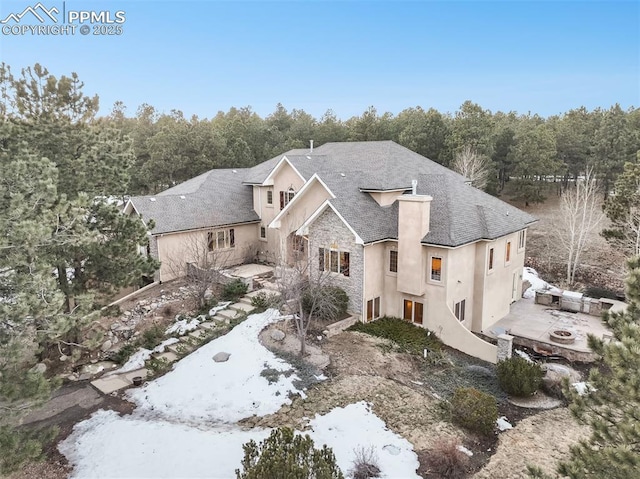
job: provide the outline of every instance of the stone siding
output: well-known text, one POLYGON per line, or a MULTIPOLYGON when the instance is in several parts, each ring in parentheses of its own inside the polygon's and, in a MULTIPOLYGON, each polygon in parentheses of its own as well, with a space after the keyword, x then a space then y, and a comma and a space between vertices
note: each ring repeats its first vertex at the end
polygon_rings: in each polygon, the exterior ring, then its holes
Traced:
POLYGON ((362 309, 364 253, 363 246, 355 243, 355 238, 353 234, 336 214, 331 209, 327 209, 309 226, 309 257, 312 263, 310 267, 312 272, 317 272, 319 265, 318 255, 320 248, 331 249, 331 248, 350 253, 350 273, 349 277, 336 273, 331 274, 333 284, 345 290, 349 298, 349 310, 354 313, 362 313, 362 309))

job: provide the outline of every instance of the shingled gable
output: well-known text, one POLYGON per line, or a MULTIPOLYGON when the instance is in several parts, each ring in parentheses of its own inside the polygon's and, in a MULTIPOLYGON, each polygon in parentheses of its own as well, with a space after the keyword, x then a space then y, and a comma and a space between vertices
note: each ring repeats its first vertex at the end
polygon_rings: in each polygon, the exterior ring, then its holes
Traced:
POLYGON ((155 224, 152 234, 160 234, 236 224, 260 222, 260 218, 253 208, 252 188, 243 185, 243 180, 249 171, 248 169, 215 169, 155 195, 132 197, 125 210, 134 209, 144 220, 153 219, 155 224))

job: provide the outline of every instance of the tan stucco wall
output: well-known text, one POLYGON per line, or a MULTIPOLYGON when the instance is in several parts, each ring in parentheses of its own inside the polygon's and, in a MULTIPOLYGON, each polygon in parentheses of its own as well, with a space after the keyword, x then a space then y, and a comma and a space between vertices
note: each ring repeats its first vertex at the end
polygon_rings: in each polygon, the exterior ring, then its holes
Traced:
POLYGON ((398 270, 397 289, 405 293, 420 296, 424 293, 424 283, 423 279, 425 267, 423 248, 421 240, 429 232, 430 207, 431 197, 420 195, 404 195, 398 199, 399 204, 398 217, 398 270))
MULTIPOLYGON (((160 273, 159 277, 160 281, 168 281, 184 275, 187 262, 196 261, 198 256, 206 252, 207 240, 207 233, 211 231, 215 232, 230 228, 219 228, 160 235, 156 235, 158 258, 161 262, 160 273)), ((235 238, 235 247, 219 251, 219 256, 226 267, 242 263, 252 248, 256 248, 257 227, 254 223, 246 225, 233 226, 235 238)))
POLYGON ((474 302, 474 319, 472 325, 472 330, 479 332, 488 328, 510 312, 510 303, 521 298, 522 292, 522 275, 525 253, 524 249, 517 251, 518 232, 492 241, 483 241, 476 243, 474 302), (494 266, 492 271, 488 272, 489 248, 494 248, 494 266), (506 245, 507 241, 511 241, 511 260, 509 264, 505 263, 506 245), (514 274, 515 276, 515 294, 513 290, 514 274))

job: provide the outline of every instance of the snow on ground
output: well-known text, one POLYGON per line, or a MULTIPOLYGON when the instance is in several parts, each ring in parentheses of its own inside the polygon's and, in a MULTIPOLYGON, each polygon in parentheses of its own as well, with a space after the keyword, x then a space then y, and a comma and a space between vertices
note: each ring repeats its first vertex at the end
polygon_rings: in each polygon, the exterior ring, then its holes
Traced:
POLYGON ((124 365, 120 368, 107 374, 108 375, 121 374, 143 368, 147 360, 149 360, 153 353, 160 353, 164 352, 166 347, 179 342, 178 338, 169 338, 156 347, 152 350, 141 348, 130 357, 124 365))
POLYGON ((528 281, 531 285, 523 294, 523 298, 535 298, 535 290, 542 290, 554 288, 554 287, 545 281, 540 278, 536 270, 532 268, 528 267, 524 267, 523 276, 523 281, 528 281))
POLYGON ((299 392, 293 384, 297 376, 280 376, 277 382, 271 384, 259 373, 267 367, 280 371, 292 370, 290 365, 277 357, 261 345, 258 339, 259 332, 269 324, 279 319, 279 311, 271 309, 259 314, 253 315, 225 335, 212 341, 184 358, 176 364, 173 371, 140 388, 130 390, 129 397, 138 405, 138 409, 171 418, 230 423, 255 414, 261 416, 276 412, 282 405, 290 403, 289 392, 299 392), (231 356, 227 362, 215 363, 212 358, 217 352, 228 352, 231 356))
MULTIPOLYGON (((264 313, 253 315, 224 336, 212 341, 178 362, 173 371, 141 388, 130 390, 129 396, 138 406, 130 416, 120 416, 112 411, 98 411, 89 419, 76 425, 71 435, 59 444, 59 449, 75 468, 71 478, 120 478, 143 477, 166 478, 233 478, 243 456, 242 445, 252 439, 259 442, 269 435, 269 430, 255 428, 247 431, 232 423, 254 414, 261 416, 277 411, 283 404, 289 403, 288 392, 298 392, 292 383, 294 375, 271 384, 259 374, 266 366, 283 371, 292 369, 287 363, 277 358, 259 343, 258 334, 267 325, 280 319, 276 310, 269 310, 264 313), (220 350, 232 354, 227 362, 215 363, 211 357, 220 350)), ((373 447, 384 477, 417 478, 418 459, 409 442, 386 428, 385 423, 371 412, 369 405, 361 402, 342 408, 335 408, 327 414, 310 420, 308 432, 319 448, 325 443, 333 449, 340 467, 346 475, 351 468, 355 449, 373 447)))
POLYGON ((360 402, 341 408, 335 408, 324 416, 318 416, 309 423, 313 430, 308 433, 314 441, 316 448, 326 444, 332 448, 338 464, 345 476, 352 467, 356 449, 373 447, 383 477, 412 478, 419 478, 415 471, 420 466, 417 457, 410 442, 387 429, 385 423, 371 412, 369 404, 360 402))
POLYGON ((59 449, 74 466, 73 479, 142 478, 210 478, 229 479, 235 477, 235 469, 239 468, 243 455, 242 445, 252 439, 262 441, 270 431, 256 429, 248 431, 236 429, 226 430, 222 429, 208 430, 162 421, 149 421, 133 416, 120 417, 116 412, 100 410, 89 419, 75 426, 72 435, 59 445, 59 449))

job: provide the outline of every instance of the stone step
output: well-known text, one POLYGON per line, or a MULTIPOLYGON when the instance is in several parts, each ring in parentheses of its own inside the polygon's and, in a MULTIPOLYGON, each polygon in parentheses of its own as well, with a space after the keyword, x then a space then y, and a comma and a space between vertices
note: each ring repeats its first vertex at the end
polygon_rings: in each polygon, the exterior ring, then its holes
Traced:
POLYGON ((245 295, 245 299, 247 297, 252 298, 260 294, 264 294, 268 296, 278 296, 281 294, 276 290, 267 288, 263 288, 261 289, 255 290, 245 295))
POLYGON ((130 386, 132 382, 119 375, 111 376, 100 378, 91 382, 91 385, 102 393, 106 395, 124 388, 130 386))
POLYGON ((168 351, 170 352, 165 352, 160 354, 155 357, 159 359, 163 359, 171 363, 172 363, 178 360, 179 356, 174 352, 168 351))
POLYGON ((189 353, 193 351, 194 347, 186 341, 186 337, 182 337, 185 338, 179 343, 174 344, 169 346, 167 349, 171 352, 177 355, 181 355, 185 353, 189 353))
POLYGON ((233 304, 229 307, 232 311, 233 310, 240 312, 243 312, 248 314, 252 312, 255 308, 249 304, 239 302, 233 304))
POLYGON ((197 329, 197 330, 191 332, 187 335, 189 336, 196 339, 201 339, 207 335, 207 331, 201 329, 197 329))
POLYGON ((251 297, 245 296, 239 300, 239 302, 245 304, 249 305, 253 304, 250 302, 252 301, 251 297))
POLYGON ((234 319, 238 314, 239 313, 235 310, 230 310, 229 309, 218 312, 216 316, 216 319, 229 320, 234 319))
POLYGON ((215 325, 213 323, 209 322, 204 322, 199 325, 198 328, 202 329, 207 330, 215 329, 215 325))

